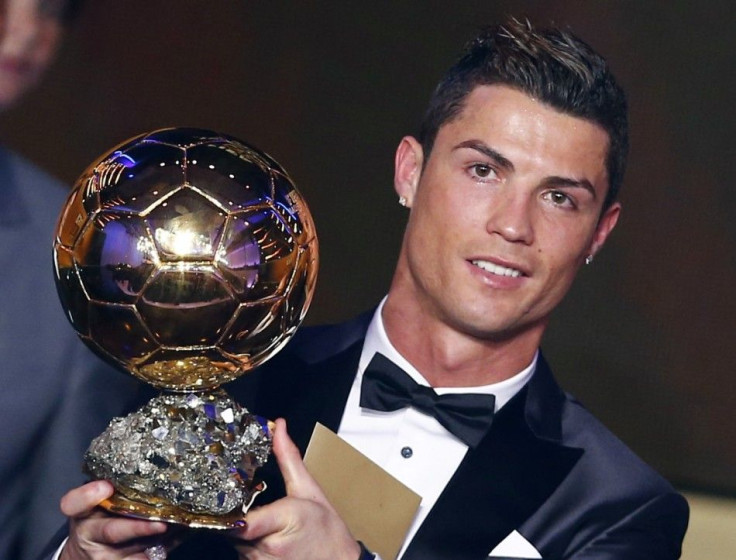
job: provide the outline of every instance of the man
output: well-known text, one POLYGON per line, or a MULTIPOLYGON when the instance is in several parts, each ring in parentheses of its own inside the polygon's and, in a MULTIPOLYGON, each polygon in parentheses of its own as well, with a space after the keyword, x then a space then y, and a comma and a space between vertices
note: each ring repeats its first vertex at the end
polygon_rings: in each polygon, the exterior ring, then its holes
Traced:
MULTIPOLYGON (((558 386, 538 348, 551 314, 570 287, 579 267, 597 255, 615 226, 621 209, 616 196, 622 181, 628 143, 625 98, 602 58, 579 39, 557 30, 533 31, 529 25, 512 20, 477 37, 434 92, 418 139, 408 136, 401 140, 395 159, 395 190, 410 213, 397 267, 388 295, 375 313, 346 324, 300 331, 289 346, 261 370, 234 383, 229 390, 237 398, 270 417, 284 417, 277 422, 273 446, 287 496, 247 513, 247 526, 228 535, 240 558, 321 558, 353 560, 373 557, 352 536, 299 458, 316 421, 325 424, 417 492, 423 501, 401 551, 402 560, 477 559, 488 557, 596 559, 678 559, 688 516, 685 500, 558 386), (469 409, 448 419, 441 409, 443 402, 470 401, 469 409)), ((112 517, 93 507, 112 492, 108 482, 98 481, 70 492, 61 503, 72 528, 61 559, 134 557, 145 549, 149 558, 228 558, 222 541, 208 533, 177 546, 186 536, 161 524, 112 517)), ((269 500, 280 494, 277 475, 267 465, 263 475, 270 483, 269 500)))
MULTIPOLYGON (((132 385, 125 376, 108 371, 80 342, 65 318, 56 294, 51 267, 51 247, 54 225, 67 192, 65 187, 17 154, 0 146, 0 293, 4 294, 0 312, 0 355, 2 390, 0 394, 0 421, 3 431, 0 459, 0 557, 4 560, 24 560, 35 558, 64 520, 56 505, 63 494, 84 480, 81 471, 81 457, 90 439, 103 429, 108 418, 116 413, 124 386, 132 385)), ((53 0, 6 0, 0 3, 0 112, 9 109, 40 80, 56 53, 64 30, 81 2, 53 0)))

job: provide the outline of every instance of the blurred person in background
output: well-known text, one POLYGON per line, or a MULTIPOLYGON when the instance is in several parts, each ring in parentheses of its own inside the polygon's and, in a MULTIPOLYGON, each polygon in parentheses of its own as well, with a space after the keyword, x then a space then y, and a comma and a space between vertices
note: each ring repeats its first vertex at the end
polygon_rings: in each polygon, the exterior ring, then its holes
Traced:
MULTIPOLYGON (((36 556, 40 548, 65 520, 57 508, 60 497, 68 490, 85 480, 81 471, 82 456, 90 439, 104 429, 104 420, 117 412, 111 403, 125 401, 119 397, 133 387, 132 379, 112 372, 86 349, 64 317, 53 283, 51 252, 52 237, 58 214, 68 191, 67 187, 25 159, 0 144, 0 292, 3 296, 0 312, 0 425, 3 431, 0 458, 0 560, 26 560, 36 556)), ((66 29, 79 11, 81 2, 77 0, 0 0, 0 111, 9 110, 40 81, 55 56, 66 29)))

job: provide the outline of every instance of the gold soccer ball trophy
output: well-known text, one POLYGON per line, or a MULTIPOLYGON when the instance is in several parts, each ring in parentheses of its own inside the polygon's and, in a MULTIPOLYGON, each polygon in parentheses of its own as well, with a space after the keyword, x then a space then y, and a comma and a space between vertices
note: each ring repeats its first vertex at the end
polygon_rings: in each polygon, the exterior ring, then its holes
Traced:
POLYGON ((99 158, 78 179, 61 212, 53 246, 55 279, 62 304, 79 337, 99 356, 163 391, 135 413, 112 421, 105 432, 93 441, 85 457, 85 470, 95 479, 110 479, 117 492, 102 506, 125 515, 186 524, 193 527, 230 528, 242 525, 244 513, 265 485, 254 481, 254 471, 269 457, 271 440, 268 422, 249 413, 218 387, 264 362, 285 345, 302 321, 312 298, 318 263, 318 248, 314 223, 307 207, 286 171, 268 155, 232 137, 205 130, 173 128, 140 135, 121 144, 99 158))

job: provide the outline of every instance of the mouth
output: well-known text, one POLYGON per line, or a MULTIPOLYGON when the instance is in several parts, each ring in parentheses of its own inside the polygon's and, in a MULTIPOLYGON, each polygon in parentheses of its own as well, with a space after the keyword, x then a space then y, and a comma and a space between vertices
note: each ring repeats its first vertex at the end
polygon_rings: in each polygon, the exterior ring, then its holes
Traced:
POLYGON ((475 259, 477 260, 470 260, 473 265, 491 274, 513 278, 518 278, 525 275, 522 271, 511 267, 504 266, 485 260, 475 259))

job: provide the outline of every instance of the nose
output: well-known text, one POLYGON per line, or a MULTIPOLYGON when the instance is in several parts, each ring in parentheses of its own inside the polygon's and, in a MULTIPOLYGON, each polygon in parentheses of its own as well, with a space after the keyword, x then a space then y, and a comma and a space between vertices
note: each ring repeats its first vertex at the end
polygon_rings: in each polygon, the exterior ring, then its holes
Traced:
POLYGON ((508 242, 516 243, 531 244, 534 238, 533 218, 532 214, 533 210, 531 202, 524 192, 516 191, 509 185, 505 185, 489 203, 490 207, 486 228, 489 234, 495 234, 500 236, 508 242))

